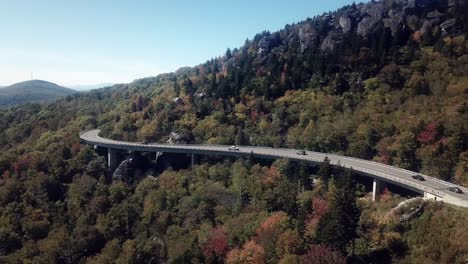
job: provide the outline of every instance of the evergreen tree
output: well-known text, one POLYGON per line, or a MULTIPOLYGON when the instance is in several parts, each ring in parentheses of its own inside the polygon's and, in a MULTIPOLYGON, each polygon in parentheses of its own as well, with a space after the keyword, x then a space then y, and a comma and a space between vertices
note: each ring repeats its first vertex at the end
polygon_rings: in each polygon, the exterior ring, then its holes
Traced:
POLYGON ((333 168, 331 166, 330 161, 328 157, 325 157, 324 162, 321 164, 317 173, 320 178, 323 182, 325 187, 327 187, 328 186, 328 182, 331 177, 333 172, 333 168))
POLYGON ((173 85, 174 93, 175 97, 178 97, 180 94, 180 86, 179 86, 176 78, 174 78, 173 81, 173 85))
POLYGON ((328 211, 320 221, 317 233, 317 238, 320 242, 342 251, 345 252, 350 242, 353 242, 357 235, 356 230, 360 216, 360 212, 356 204, 355 195, 355 183, 353 179, 353 174, 351 170, 347 170, 342 177, 338 177, 334 182, 334 187, 330 191, 330 206, 328 211))

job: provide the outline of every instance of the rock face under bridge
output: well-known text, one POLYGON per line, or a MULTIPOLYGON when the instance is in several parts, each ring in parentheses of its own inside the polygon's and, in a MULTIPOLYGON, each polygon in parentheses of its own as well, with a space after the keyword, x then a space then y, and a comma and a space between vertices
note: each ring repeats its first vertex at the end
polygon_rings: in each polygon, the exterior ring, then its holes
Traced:
POLYGON ((188 168, 191 163, 191 157, 184 154, 164 153, 160 153, 156 155, 141 155, 138 153, 132 153, 122 161, 119 164, 112 174, 112 182, 119 182, 132 183, 148 176, 154 176, 169 168, 179 169, 188 168))
POLYGON ((119 164, 115 170, 112 174, 112 182, 120 182, 131 183, 140 180, 148 175, 155 175, 153 168, 155 164, 150 160, 143 156, 138 153, 131 153, 125 157, 119 164))
POLYGON ((120 182, 130 183, 134 181, 138 181, 141 177, 142 173, 141 170, 137 169, 136 165, 134 161, 134 158, 128 158, 121 162, 117 169, 113 172, 112 177, 112 182, 117 182, 122 181, 120 182))

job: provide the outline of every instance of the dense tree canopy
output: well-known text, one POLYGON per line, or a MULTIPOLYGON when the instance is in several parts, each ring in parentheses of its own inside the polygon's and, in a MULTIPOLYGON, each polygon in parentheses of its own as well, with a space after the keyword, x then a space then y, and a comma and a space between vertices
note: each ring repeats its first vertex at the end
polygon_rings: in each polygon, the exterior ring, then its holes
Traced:
POLYGON ((71 95, 50 104, 30 104, 0 111, 0 261, 44 263, 221 263, 315 263, 340 263, 348 257, 361 262, 457 263, 467 259, 467 211, 438 203, 423 202, 421 215, 409 221, 399 222, 402 212, 393 209, 403 198, 388 192, 376 203, 371 203, 362 185, 356 186, 347 173, 326 163, 319 168, 281 159, 272 163, 252 159, 240 160, 201 157, 196 166, 165 166, 163 161, 147 154, 138 154, 143 162, 134 168, 129 181, 116 180, 107 169, 103 151, 79 143, 79 132, 99 127, 103 136, 122 140, 185 143, 234 144, 286 147, 349 155, 410 169, 445 180, 468 186, 468 66, 467 15, 463 1, 418 1, 413 8, 405 1, 382 1, 349 6, 284 28, 277 32, 262 32, 239 48, 228 50, 225 55, 191 68, 85 93, 71 95), (376 22, 372 22, 379 10, 386 10, 376 22), (405 18, 403 22, 396 19, 402 11, 405 18), (356 256, 349 256, 354 246, 356 256))

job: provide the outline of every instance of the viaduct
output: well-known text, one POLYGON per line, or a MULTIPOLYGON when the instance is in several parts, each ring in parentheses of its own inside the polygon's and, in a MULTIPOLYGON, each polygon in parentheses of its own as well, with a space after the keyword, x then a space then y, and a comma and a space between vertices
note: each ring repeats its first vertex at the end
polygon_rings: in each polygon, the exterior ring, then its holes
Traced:
POLYGON ((132 151, 177 153, 190 154, 192 158, 192 166, 195 160, 195 155, 212 155, 217 156, 250 157, 272 159, 278 159, 285 158, 298 161, 304 161, 316 165, 322 163, 327 156, 331 165, 349 168, 359 174, 371 177, 373 180, 373 186, 372 199, 375 200, 381 190, 383 183, 389 183, 420 194, 427 199, 431 199, 463 207, 468 207, 468 189, 460 186, 425 175, 422 175, 425 180, 421 181, 411 178, 418 173, 415 172, 371 161, 344 156, 331 154, 308 151, 303 155, 298 154, 298 150, 292 149, 245 146, 238 146, 239 150, 230 150, 229 146, 223 145, 172 144, 168 144, 152 143, 146 144, 134 142, 120 141, 99 137, 99 130, 91 130, 80 134, 80 139, 88 144, 108 149, 108 163, 109 169, 114 170, 118 165, 116 155, 117 151, 132 151), (450 187, 458 187, 464 193, 456 193, 449 190, 450 187))

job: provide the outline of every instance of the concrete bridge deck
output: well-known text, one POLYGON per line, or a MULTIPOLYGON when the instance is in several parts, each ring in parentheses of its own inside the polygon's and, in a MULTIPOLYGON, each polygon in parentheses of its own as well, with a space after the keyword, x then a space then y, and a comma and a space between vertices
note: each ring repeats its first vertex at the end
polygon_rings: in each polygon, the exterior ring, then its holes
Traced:
POLYGON ((338 155, 307 151, 305 155, 298 155, 296 149, 273 148, 248 146, 238 146, 240 150, 229 150, 227 145, 208 145, 186 144, 169 144, 151 143, 145 144, 134 142, 120 141, 99 137, 99 130, 91 130, 80 134, 80 139, 89 144, 101 147, 109 148, 109 161, 112 159, 111 154, 116 150, 177 153, 211 155, 220 156, 247 157, 265 158, 272 159, 286 158, 298 161, 304 161, 315 164, 321 164, 326 157, 328 157, 332 165, 352 168, 355 172, 372 177, 374 180, 374 187, 373 198, 374 198, 381 182, 387 182, 422 194, 426 197, 444 201, 444 202, 464 207, 468 207, 468 189, 454 184, 421 174, 425 179, 425 181, 419 181, 410 177, 419 173, 371 161, 338 155), (462 194, 455 193, 448 190, 451 187, 459 187, 463 192, 462 194))

